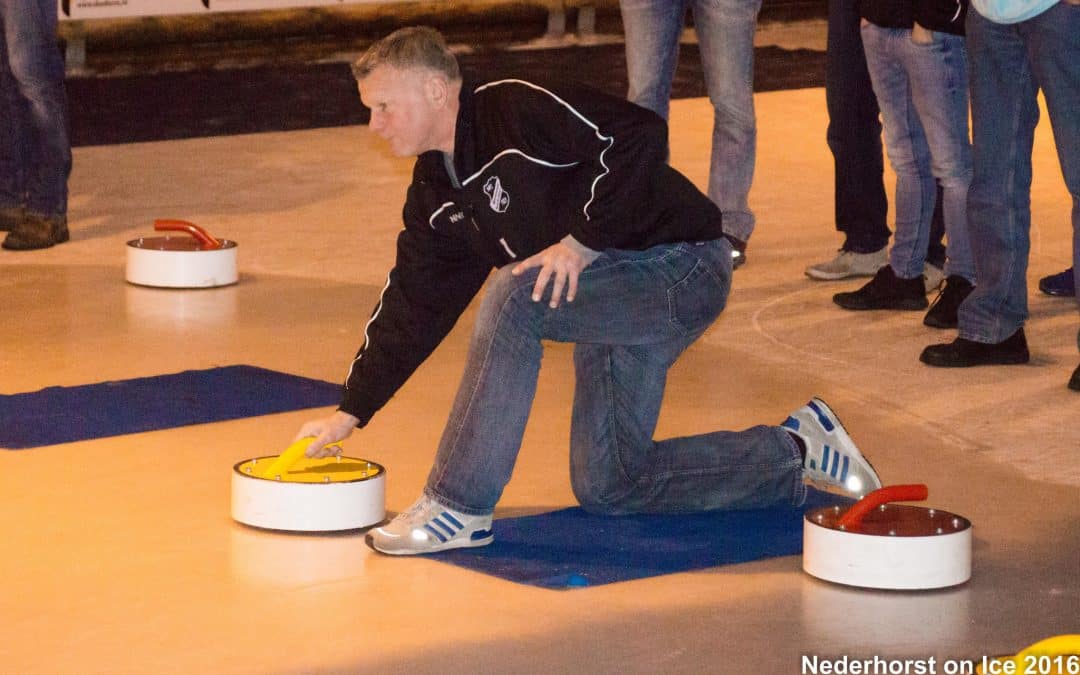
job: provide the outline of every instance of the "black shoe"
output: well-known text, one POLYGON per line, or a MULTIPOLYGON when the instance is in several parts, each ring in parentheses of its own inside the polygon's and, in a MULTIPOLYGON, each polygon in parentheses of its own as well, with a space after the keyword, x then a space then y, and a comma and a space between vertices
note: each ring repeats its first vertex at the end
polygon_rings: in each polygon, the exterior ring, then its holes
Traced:
POLYGON ((1080 391, 1080 365, 1074 371, 1072 375, 1068 384, 1068 388, 1076 391, 1080 391))
POLYGON ((69 240, 69 233, 65 217, 61 216, 53 217, 45 217, 28 212, 25 219, 10 232, 1 244, 4 249, 15 250, 29 250, 46 248, 69 240))
POLYGON ((5 207, 0 209, 0 231, 11 231, 21 224, 25 217, 25 210, 21 207, 5 207))
POLYGON ((728 235, 728 240, 732 247, 732 269, 734 270, 739 268, 746 263, 746 256, 747 242, 742 241, 728 235))
POLYGON ((889 264, 878 270, 873 279, 856 291, 839 293, 833 295, 833 301, 842 308, 853 310, 893 309, 906 310, 924 310, 928 305, 924 283, 922 276, 909 279, 898 278, 889 264))
POLYGON ((939 367, 968 367, 980 365, 1007 365, 1028 363, 1029 353, 1023 328, 1019 328, 1012 336, 1001 342, 989 344, 958 338, 950 343, 930 345, 923 350, 919 360, 929 365, 939 367))
POLYGON ((1041 278, 1038 285, 1040 291, 1048 295, 1062 297, 1075 297, 1074 274, 1074 269, 1071 267, 1062 272, 1041 278))
POLYGON ((946 279, 944 287, 939 293, 923 320, 924 325, 936 328, 949 329, 958 327, 958 307, 975 287, 965 278, 958 275, 951 275, 946 279))

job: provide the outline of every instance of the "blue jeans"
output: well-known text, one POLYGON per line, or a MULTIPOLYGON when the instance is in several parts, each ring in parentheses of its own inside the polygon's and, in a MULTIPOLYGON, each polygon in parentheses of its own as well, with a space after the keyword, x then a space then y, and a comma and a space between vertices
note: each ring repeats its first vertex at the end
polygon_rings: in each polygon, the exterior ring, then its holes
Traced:
POLYGON ((1040 114, 1037 99, 1038 89, 1043 90, 1065 183, 1072 197, 1073 267, 1080 270, 1080 48, 1080 7, 1061 2, 1037 17, 1015 24, 997 24, 986 19, 973 9, 968 12, 966 28, 970 58, 973 137, 975 173, 969 197, 969 227, 972 234, 979 285, 959 309, 959 336, 982 343, 999 343, 1021 328, 1028 315, 1026 276, 1029 250, 1031 165, 1034 131, 1040 114))
POLYGON ((945 272, 975 282, 975 269, 967 227, 967 196, 972 176, 972 158, 968 135, 968 104, 966 59, 963 37, 935 31, 929 44, 913 42, 911 30, 887 28, 868 23, 862 27, 862 38, 874 90, 882 113, 886 150, 897 177, 895 201, 895 234, 889 262, 897 276, 910 279, 922 276, 931 228, 937 182, 942 186, 942 208, 948 245, 945 272))
POLYGON ((530 300, 537 269, 515 277, 506 265, 490 278, 471 341, 466 369, 425 490, 427 496, 468 514, 487 514, 493 510, 511 476, 535 392, 545 340, 574 343, 576 376, 570 445, 571 486, 581 505, 591 511, 609 514, 641 512, 668 513, 759 507, 787 500, 800 504, 805 497, 799 452, 789 434, 779 426, 759 426, 740 432, 718 432, 654 442, 653 437, 669 368, 722 312, 731 283, 731 245, 724 239, 705 243, 664 245, 641 251, 607 250, 581 273, 576 299, 553 310, 545 303, 530 300))
POLYGON ((64 83, 64 68, 57 44, 58 9, 55 0, 0 0, 0 208, 24 207, 30 212, 47 217, 66 217, 68 196, 67 181, 71 168, 71 154, 67 124, 67 104, 64 83))
POLYGON ((756 120, 753 98, 753 38, 761 0, 621 0, 620 5, 625 34, 629 87, 628 99, 667 119, 673 78, 678 60, 679 41, 688 6, 692 7, 708 95, 714 110, 714 119, 708 196, 722 210, 725 233, 746 242, 753 232, 755 220, 748 203, 756 156, 756 120))

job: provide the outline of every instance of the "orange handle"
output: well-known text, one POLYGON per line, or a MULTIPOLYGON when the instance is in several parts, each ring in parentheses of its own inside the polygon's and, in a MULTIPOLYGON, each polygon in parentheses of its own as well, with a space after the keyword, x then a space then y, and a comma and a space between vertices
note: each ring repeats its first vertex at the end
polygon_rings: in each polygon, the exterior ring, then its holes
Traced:
POLYGON ((221 242, 212 236, 205 230, 197 225, 188 221, 168 219, 159 219, 154 221, 154 229, 157 231, 180 231, 187 232, 197 239, 202 245, 204 249, 218 249, 222 248, 221 242))
POLYGON ((883 504, 900 501, 921 501, 926 499, 928 495, 928 487, 924 484, 909 484, 883 487, 868 494, 849 508, 846 512, 837 522, 839 528, 850 531, 859 531, 863 518, 869 513, 883 504))

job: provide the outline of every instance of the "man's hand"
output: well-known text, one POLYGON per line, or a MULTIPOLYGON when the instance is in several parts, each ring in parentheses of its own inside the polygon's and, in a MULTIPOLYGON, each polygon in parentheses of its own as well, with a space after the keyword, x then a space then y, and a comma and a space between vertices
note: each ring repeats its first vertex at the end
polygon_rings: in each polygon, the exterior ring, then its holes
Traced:
POLYGON ((307 457, 317 458, 326 457, 336 454, 336 450, 325 446, 345 439, 350 436, 359 419, 345 412, 338 410, 331 416, 307 422, 302 427, 294 439, 295 442, 307 437, 315 437, 305 452, 307 457))
POLYGON ((532 294, 532 301, 539 302, 549 281, 553 282, 549 306, 553 309, 557 308, 561 301, 565 287, 567 303, 573 301, 577 291, 578 277, 581 271, 598 257, 599 253, 582 245, 568 234, 564 239, 521 262, 511 272, 516 276, 533 267, 541 267, 532 294))

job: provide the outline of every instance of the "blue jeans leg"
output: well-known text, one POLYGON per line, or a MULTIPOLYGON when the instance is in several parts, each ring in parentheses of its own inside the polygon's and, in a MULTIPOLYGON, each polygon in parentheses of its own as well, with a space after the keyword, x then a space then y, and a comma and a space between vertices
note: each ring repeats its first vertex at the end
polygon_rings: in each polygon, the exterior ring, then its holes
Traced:
POLYGON ((652 440, 667 372, 683 343, 677 340, 665 346, 582 344, 575 346, 576 386, 571 439, 571 479, 575 496, 587 511, 612 515, 635 513, 676 513, 757 508, 785 501, 798 504, 805 499, 805 488, 800 478, 802 461, 783 428, 760 425, 738 432, 721 431, 658 441, 652 440))
MULTIPOLYGON (((1020 30, 1025 39, 1034 75, 1044 94, 1060 165, 1072 201, 1071 220, 1073 231, 1073 269, 1080 269, 1080 7, 1061 2, 1042 14, 1022 24, 1020 30)), ((1076 299, 1080 307, 1080 292, 1076 299)), ((1080 347, 1080 333, 1078 333, 1078 347, 1080 347)))
POLYGON ((756 160, 756 116, 753 98, 754 33, 761 0, 695 0, 692 11, 699 42, 708 94, 714 111, 714 120, 708 195, 719 207, 723 215, 725 232, 742 241, 748 241, 755 227, 755 219, 748 202, 756 160))
MULTIPOLYGON (((57 6, 54 0, 0 0, 0 20, 4 36, 5 57, 3 78, 4 94, 10 110, 13 101, 24 101, 24 114, 11 114, 15 137, 22 139, 19 150, 6 154, 22 163, 21 186, 4 189, 8 192, 23 190, 25 194, 25 206, 31 212, 50 217, 67 216, 67 181, 71 168, 71 155, 67 123, 67 104, 64 86, 64 69, 57 45, 57 6), (9 91, 13 85, 15 96, 9 91)), ((11 133, 9 127, 0 133, 11 133)))
POLYGON ((907 43, 907 70, 911 84, 911 96, 930 149, 931 171, 941 189, 942 210, 948 242, 948 259, 945 266, 945 274, 962 276, 972 283, 976 281, 974 265, 967 228, 967 197, 972 175, 972 164, 968 125, 968 86, 964 37, 934 31, 931 42, 926 44, 911 42, 907 43))
POLYGON ((890 264, 898 277, 912 279, 922 275, 934 206, 936 186, 931 170, 929 145, 912 97, 912 84, 906 61, 906 54, 910 40, 910 30, 893 29, 867 24, 862 27, 863 43, 875 93, 882 113, 886 150, 896 176, 895 201, 895 230, 893 247, 890 252, 890 264))
POLYGON ((669 116, 669 108, 672 83, 678 60, 679 41, 684 25, 687 6, 686 0, 677 1, 663 0, 620 0, 620 8, 625 36, 625 46, 629 85, 628 100, 655 112, 666 120, 669 116))
POLYGON ((723 213, 726 233, 745 242, 750 238, 756 222, 747 202, 756 158, 756 120, 753 102, 753 39, 760 0, 621 0, 620 5, 625 34, 629 85, 628 100, 668 118, 672 83, 678 60, 679 38, 683 30, 687 8, 692 7, 708 94, 714 110, 714 121, 708 195, 723 213))
POLYGON ((1040 115, 1037 100, 1038 87, 1028 56, 1026 42, 1019 26, 997 24, 984 18, 975 11, 968 11, 966 27, 970 80, 974 173, 968 199, 968 220, 978 284, 959 309, 959 335, 963 338, 984 343, 999 343, 1021 328, 1028 315, 1026 274, 1029 254, 1031 163, 1034 131, 1040 115))
POLYGON ((571 483, 585 507, 606 513, 673 512, 756 506, 804 498, 799 455, 793 441, 781 427, 759 427, 740 433, 720 433, 656 442, 652 440, 668 367, 717 318, 726 301, 731 275, 730 244, 722 240, 700 244, 664 245, 644 251, 606 251, 580 275, 577 299, 554 310, 530 298, 537 270, 515 277, 506 266, 493 275, 480 308, 464 375, 425 490, 429 496, 466 513, 491 513, 512 473, 532 403, 543 350, 541 339, 575 343, 576 384, 571 445, 571 483))
POLYGON ((835 180, 834 198, 836 229, 845 234, 844 249, 860 253, 874 252, 886 246, 891 233, 887 225, 888 202, 883 180, 884 167, 878 104, 872 88, 859 29, 859 17, 856 0, 828 0, 828 23, 825 91, 829 120, 826 137, 834 158, 835 180))

